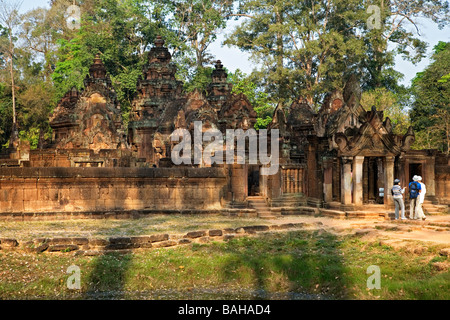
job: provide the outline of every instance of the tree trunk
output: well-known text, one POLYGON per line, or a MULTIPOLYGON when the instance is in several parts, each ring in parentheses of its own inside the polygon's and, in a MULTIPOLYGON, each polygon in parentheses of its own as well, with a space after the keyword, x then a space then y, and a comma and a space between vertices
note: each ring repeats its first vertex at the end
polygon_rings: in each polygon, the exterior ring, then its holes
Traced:
MULTIPOLYGON (((283 61, 284 51, 283 42, 283 38, 281 32, 277 32, 276 37, 277 55, 276 64, 278 76, 277 75, 278 85, 278 92, 279 100, 283 101, 285 96, 285 86, 283 78, 282 80, 283 61)), ((275 7, 276 23, 281 26, 283 22, 283 18, 279 8, 275 7)))
POLYGON ((12 93, 13 113, 13 127, 15 127, 16 123, 16 113, 15 94, 15 84, 14 80, 13 63, 13 54, 14 56, 13 49, 12 35, 12 31, 10 28, 9 33, 9 39, 10 43, 9 44, 10 48, 9 52, 10 58, 10 71, 11 79, 12 93))

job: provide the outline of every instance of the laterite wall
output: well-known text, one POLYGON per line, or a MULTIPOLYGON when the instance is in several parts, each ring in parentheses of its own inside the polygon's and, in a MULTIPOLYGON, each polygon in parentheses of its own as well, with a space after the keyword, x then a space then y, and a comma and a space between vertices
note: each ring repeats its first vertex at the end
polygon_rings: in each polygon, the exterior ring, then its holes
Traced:
POLYGON ((63 167, 59 168, 0 168, 0 214, 11 213, 66 212, 98 212, 144 210, 165 213, 178 210, 189 211, 200 211, 220 209, 226 194, 226 177, 221 168, 90 168, 63 167))

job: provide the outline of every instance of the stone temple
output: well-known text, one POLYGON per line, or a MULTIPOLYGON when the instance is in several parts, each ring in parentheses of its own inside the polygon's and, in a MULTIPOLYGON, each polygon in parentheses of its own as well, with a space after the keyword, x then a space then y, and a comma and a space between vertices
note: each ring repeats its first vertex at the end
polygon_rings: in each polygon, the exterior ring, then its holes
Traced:
POLYGON ((435 150, 410 150, 415 139, 411 127, 402 136, 393 134, 391 121, 373 107, 369 112, 360 104, 361 94, 357 78, 350 76, 343 90, 330 91, 317 113, 302 97, 286 108, 278 104, 268 131, 279 129, 279 170, 274 175, 262 175, 260 163, 175 165, 170 157, 175 144, 170 137, 176 128, 194 132, 194 122, 201 121, 203 130, 216 129, 225 134, 227 129, 253 129, 256 122, 256 114, 245 94, 233 94, 221 62, 217 60, 207 92, 196 91, 186 94, 183 90, 183 82, 176 80, 176 67, 161 37, 157 37, 137 84, 137 93, 133 100, 128 124, 125 128, 116 94, 101 58, 96 56, 84 81, 84 90, 71 89, 60 101, 49 119, 53 132, 52 141, 40 141, 38 150, 31 150, 26 143, 14 141, 6 153, 0 155, 0 217, 22 219, 76 217, 130 216, 157 213, 217 213, 231 215, 269 217, 290 214, 321 214, 339 217, 371 217, 388 218, 393 210, 393 202, 389 190, 397 177, 405 187, 414 175, 421 175, 427 187, 425 209, 430 213, 445 210, 450 202, 450 157, 435 150))

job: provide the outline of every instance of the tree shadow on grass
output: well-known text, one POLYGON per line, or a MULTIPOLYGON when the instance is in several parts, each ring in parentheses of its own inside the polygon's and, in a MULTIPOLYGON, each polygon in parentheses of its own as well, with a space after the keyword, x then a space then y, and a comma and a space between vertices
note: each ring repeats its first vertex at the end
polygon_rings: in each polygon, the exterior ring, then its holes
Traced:
POLYGON ((107 252, 98 256, 97 256, 93 262, 93 268, 87 278, 88 285, 83 298, 88 300, 105 299, 125 299, 125 288, 127 272, 131 266, 132 260, 132 253, 107 252))
POLYGON ((285 233, 272 233, 260 237, 235 239, 225 244, 225 252, 229 255, 221 269, 221 277, 224 282, 233 282, 237 281, 244 287, 253 288, 255 293, 249 298, 256 299, 270 299, 274 297, 279 297, 283 299, 344 299, 348 298, 349 281, 346 276, 346 270, 338 247, 339 241, 336 236, 323 230, 318 231, 296 231, 285 233))

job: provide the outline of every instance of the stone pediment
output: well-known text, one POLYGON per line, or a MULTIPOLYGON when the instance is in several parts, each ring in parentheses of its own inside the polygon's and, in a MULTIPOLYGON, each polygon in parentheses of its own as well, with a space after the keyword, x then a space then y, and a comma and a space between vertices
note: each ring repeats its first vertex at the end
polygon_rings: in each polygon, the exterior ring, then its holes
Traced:
POLYGON ((186 102, 186 99, 175 99, 177 100, 168 101, 161 105, 160 110, 161 114, 157 123, 158 130, 157 131, 165 134, 169 133, 173 131, 175 126, 175 121, 177 117, 178 113, 186 102))
POLYGON ((272 120, 268 127, 269 131, 271 129, 278 129, 280 133, 280 136, 285 137, 289 137, 290 133, 287 126, 287 122, 285 114, 285 112, 281 103, 279 103, 276 108, 273 115, 272 120))
POLYGON ((60 101, 55 109, 50 115, 49 121, 52 128, 62 126, 73 125, 74 120, 72 116, 74 112, 75 107, 81 95, 79 91, 74 87, 68 91, 60 101))
POLYGON ((222 129, 243 129, 245 130, 253 128, 256 122, 257 115, 248 99, 243 93, 236 95, 234 94, 230 96, 224 104, 219 114, 219 120, 224 128, 222 129))
POLYGON ((372 111, 366 112, 366 121, 360 126, 358 130, 349 130, 352 128, 348 128, 346 131, 335 134, 334 140, 338 147, 338 153, 342 156, 354 156, 358 155, 367 156, 395 156, 400 154, 402 150, 402 146, 397 143, 397 140, 391 130, 390 120, 382 121, 383 115, 383 111, 377 111, 373 107, 372 111))
POLYGON ((187 101, 185 107, 186 120, 186 124, 189 130, 193 130, 194 122, 197 121, 201 121, 204 129, 214 128, 218 128, 218 118, 217 113, 215 110, 201 92, 197 90, 195 90, 187 96, 187 101))
POLYGON ((301 125, 308 124, 312 124, 315 122, 316 114, 309 103, 304 98, 300 98, 296 101, 290 106, 289 114, 287 118, 287 122, 288 126, 295 127, 301 125))

